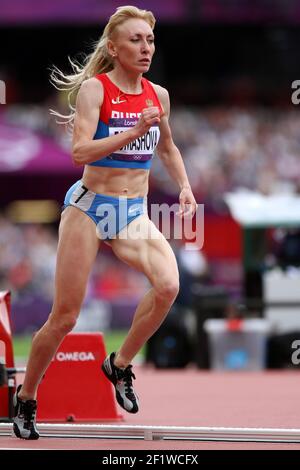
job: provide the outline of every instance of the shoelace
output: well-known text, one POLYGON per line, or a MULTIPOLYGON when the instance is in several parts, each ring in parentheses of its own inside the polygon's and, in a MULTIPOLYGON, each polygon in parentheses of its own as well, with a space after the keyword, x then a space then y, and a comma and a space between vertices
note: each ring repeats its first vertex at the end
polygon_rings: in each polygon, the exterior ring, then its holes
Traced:
POLYGON ((136 398, 133 391, 132 386, 132 379, 137 379, 132 371, 132 365, 128 365, 125 370, 119 369, 117 369, 117 373, 118 379, 123 381, 125 385, 125 392, 130 399, 134 399, 136 398))
POLYGON ((19 416, 21 417, 19 418, 24 417, 24 428, 26 429, 30 429, 30 428, 33 424, 33 422, 35 418, 36 410, 37 408, 36 401, 32 400, 28 400, 24 402, 20 400, 19 402, 20 404, 20 411, 19 416))

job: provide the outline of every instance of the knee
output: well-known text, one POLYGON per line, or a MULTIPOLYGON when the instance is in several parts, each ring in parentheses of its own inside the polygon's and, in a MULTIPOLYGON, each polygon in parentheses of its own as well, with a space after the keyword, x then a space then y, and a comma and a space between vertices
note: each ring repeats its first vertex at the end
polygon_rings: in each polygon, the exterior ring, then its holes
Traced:
POLYGON ((176 277, 172 278, 169 278, 160 282, 156 287, 156 291, 159 297, 164 300, 170 303, 173 303, 177 296, 179 291, 179 279, 176 277))
POLYGON ((77 316, 68 316, 68 315, 64 317, 59 324, 60 330, 63 334, 66 334, 72 331, 76 324, 77 318, 77 316))
POLYGON ((70 311, 65 311, 62 313, 56 312, 52 312, 49 317, 49 322, 53 330, 58 334, 63 336, 70 332, 75 327, 78 315, 77 311, 68 310, 70 311))

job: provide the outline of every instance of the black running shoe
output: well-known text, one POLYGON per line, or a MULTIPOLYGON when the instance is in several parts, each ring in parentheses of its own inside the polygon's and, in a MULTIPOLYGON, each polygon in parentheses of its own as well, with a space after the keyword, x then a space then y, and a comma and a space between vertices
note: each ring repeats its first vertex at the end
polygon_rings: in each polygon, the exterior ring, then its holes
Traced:
POLYGON ((115 353, 113 352, 105 359, 102 365, 102 369, 107 378, 111 381, 115 388, 116 396, 117 401, 121 407, 130 413, 137 413, 139 409, 139 402, 138 397, 133 388, 132 379, 135 379, 135 376, 132 371, 132 365, 127 366, 125 369, 117 368, 114 364, 115 353))
POLYGON ((35 440, 39 438, 39 434, 36 427, 35 418, 36 420, 37 400, 29 400, 23 401, 18 397, 18 393, 21 389, 21 385, 19 385, 15 394, 13 398, 14 411, 13 430, 16 436, 22 439, 35 440))

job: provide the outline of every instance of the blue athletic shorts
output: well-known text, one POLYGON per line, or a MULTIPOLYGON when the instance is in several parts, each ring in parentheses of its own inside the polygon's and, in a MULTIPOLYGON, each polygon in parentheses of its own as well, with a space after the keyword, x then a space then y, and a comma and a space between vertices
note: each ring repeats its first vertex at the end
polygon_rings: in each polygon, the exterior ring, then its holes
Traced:
POLYGON ((98 233, 100 238, 106 240, 114 238, 120 231, 136 218, 143 214, 147 214, 147 197, 132 198, 122 197, 124 196, 114 197, 95 193, 84 186, 80 179, 67 191, 62 210, 69 206, 74 206, 86 213, 96 224, 98 233))

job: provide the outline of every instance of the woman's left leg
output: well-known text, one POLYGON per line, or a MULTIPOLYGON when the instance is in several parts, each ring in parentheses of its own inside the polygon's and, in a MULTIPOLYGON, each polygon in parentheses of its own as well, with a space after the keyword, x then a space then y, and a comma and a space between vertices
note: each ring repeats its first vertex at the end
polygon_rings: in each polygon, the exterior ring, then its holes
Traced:
POLYGON ((179 286, 179 279, 177 263, 175 256, 169 244, 163 235, 150 220, 147 215, 143 215, 131 222, 129 226, 129 236, 125 238, 120 237, 111 241, 111 247, 118 258, 146 275, 153 286, 145 295, 139 304, 135 312, 132 324, 123 344, 116 355, 114 362, 117 367, 123 368, 127 367, 141 348, 159 327, 165 318, 178 294, 179 286), (130 231, 135 231, 136 226, 139 226, 139 234, 141 231, 143 235, 140 239, 130 238, 130 231))

